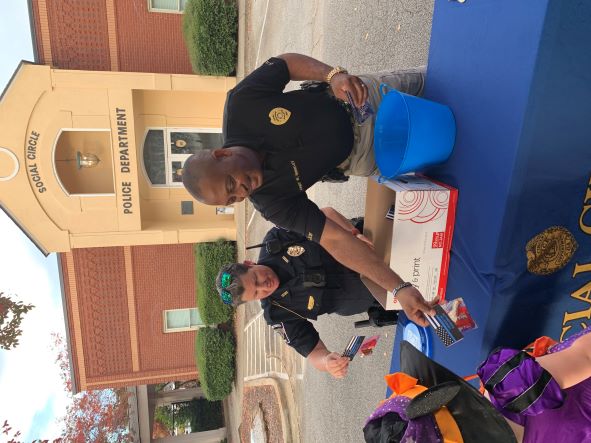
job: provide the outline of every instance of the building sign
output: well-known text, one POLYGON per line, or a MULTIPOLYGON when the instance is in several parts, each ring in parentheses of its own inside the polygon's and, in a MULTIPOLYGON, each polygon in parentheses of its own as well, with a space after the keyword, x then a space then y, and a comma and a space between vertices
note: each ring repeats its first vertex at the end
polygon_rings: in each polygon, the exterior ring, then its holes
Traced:
MULTIPOLYGON (((575 308, 564 311, 560 341, 564 340, 566 335, 572 327, 584 329, 590 326, 588 322, 591 318, 591 279, 588 273, 591 273, 591 262, 589 262, 589 255, 576 259, 571 269, 571 279, 578 279, 576 285, 576 289, 569 294, 573 300, 577 300, 575 308)), ((588 182, 582 206, 579 217, 579 227, 582 233, 587 235, 591 235, 591 222, 586 216, 591 207, 591 177, 588 182)))
MULTIPOLYGON (((127 121, 127 113, 125 108, 116 108, 117 136, 118 141, 119 163, 120 172, 123 177, 127 174, 131 174, 129 152, 128 128, 127 121)), ((133 214, 132 180, 122 180, 120 185, 121 193, 122 210, 123 214, 133 214)))
POLYGON ((26 157, 27 169, 29 175, 36 188, 39 193, 43 193, 47 190, 38 169, 37 161, 37 150, 40 134, 32 130, 27 141, 26 157))

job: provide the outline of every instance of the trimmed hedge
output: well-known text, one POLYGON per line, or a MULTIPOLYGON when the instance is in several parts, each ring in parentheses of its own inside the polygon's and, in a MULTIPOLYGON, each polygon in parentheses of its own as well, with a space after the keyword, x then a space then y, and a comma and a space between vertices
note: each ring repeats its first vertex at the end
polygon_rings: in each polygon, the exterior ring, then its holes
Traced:
POLYGON ((196 362, 199 372, 199 378, 205 397, 210 401, 223 399, 231 393, 235 372, 234 360, 235 352, 235 345, 231 333, 208 327, 199 329, 196 339, 196 362))
POLYGON ((183 22, 183 31, 184 37, 194 72, 200 74, 226 76, 234 72, 237 58, 237 26, 238 10, 236 2, 232 0, 188 0, 185 6, 183 22))
POLYGON ((200 432, 218 429, 219 428, 224 427, 223 408, 221 401, 216 401, 212 402, 202 398, 198 399, 191 400, 190 406, 193 413, 191 420, 191 428, 192 432, 200 432))
POLYGON ((201 318, 205 324, 218 324, 227 322, 232 318, 233 308, 223 303, 215 286, 215 279, 222 265, 228 263, 236 261, 236 250, 235 243, 221 240, 214 243, 203 243, 195 244, 194 249, 196 273, 197 305, 201 318))

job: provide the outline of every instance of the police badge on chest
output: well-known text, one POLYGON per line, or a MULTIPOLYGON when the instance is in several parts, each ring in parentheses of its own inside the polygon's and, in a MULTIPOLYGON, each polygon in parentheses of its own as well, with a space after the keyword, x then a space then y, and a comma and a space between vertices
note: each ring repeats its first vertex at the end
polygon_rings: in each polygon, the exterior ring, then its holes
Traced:
POLYGON ((297 257, 301 255, 305 252, 305 248, 303 246, 297 245, 292 245, 287 248, 287 254, 292 257, 297 257))

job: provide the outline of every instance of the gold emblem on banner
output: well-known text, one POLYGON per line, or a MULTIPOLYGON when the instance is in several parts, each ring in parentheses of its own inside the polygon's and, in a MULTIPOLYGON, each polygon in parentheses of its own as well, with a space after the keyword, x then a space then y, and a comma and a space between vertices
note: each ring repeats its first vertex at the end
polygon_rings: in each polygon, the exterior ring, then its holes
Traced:
POLYGON ((539 275, 546 275, 554 273, 565 266, 571 259, 578 247, 578 245, 574 237, 566 228, 559 226, 554 226, 543 231, 531 239, 526 245, 527 267, 529 272, 539 275))
POLYGON ((309 311, 313 309, 315 304, 315 300, 314 300, 313 296, 309 296, 308 305, 307 307, 309 311))
POLYGON ((297 245, 292 245, 294 246, 289 246, 287 249, 287 254, 292 257, 297 257, 301 255, 305 252, 305 248, 303 246, 297 245))
POLYGON ((286 123, 289 119, 291 115, 290 111, 282 107, 278 107, 271 110, 269 114, 270 122, 274 125, 282 125, 286 123))

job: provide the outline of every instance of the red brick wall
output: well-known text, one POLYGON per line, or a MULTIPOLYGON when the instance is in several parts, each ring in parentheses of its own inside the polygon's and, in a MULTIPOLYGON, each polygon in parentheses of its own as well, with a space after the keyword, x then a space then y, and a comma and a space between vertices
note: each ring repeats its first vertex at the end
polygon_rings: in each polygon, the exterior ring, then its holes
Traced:
MULTIPOLYGON (((195 291, 194 262, 192 245, 180 245, 140 246, 131 248, 136 310, 138 350, 140 364, 139 371, 133 371, 128 310, 128 299, 125 268, 124 249, 120 247, 73 249, 73 256, 77 297, 80 316, 81 338, 83 346, 87 389, 93 389, 157 383, 198 377, 194 354, 196 331, 163 333, 163 310, 195 307, 195 291)), ((76 385, 82 389, 75 345, 76 339, 66 259, 62 254, 61 259, 68 320, 70 325, 69 332, 76 385)))
POLYGON ((191 368, 196 370, 194 350, 196 331, 169 333, 163 333, 163 311, 170 309, 192 308, 196 306, 195 293, 195 271, 192 245, 186 244, 160 246, 140 246, 132 247, 133 270, 137 318, 140 366, 143 371, 156 370, 168 368, 191 368))
MULTIPOLYGON (((119 71, 142 72, 177 73, 191 74, 192 70, 182 33, 182 14, 154 12, 148 11, 148 0, 115 0, 115 8, 119 71)), ((108 42, 108 32, 105 0, 46 0, 53 62, 53 66, 66 69, 111 70, 108 42)), ((43 55, 38 0, 32 0, 32 8, 36 39, 33 44, 37 46, 40 63, 48 64, 43 55)))
POLYGON ((31 4, 32 24, 34 28, 34 35, 32 35, 32 43, 33 47, 37 49, 38 58, 37 62, 41 64, 48 64, 44 57, 43 50, 43 44, 41 36, 41 28, 39 16, 39 9, 37 0, 33 0, 31 4))
POLYGON ((116 10, 117 36, 119 55, 119 70, 126 71, 170 73, 193 73, 182 33, 182 14, 154 12, 148 11, 148 0, 126 0, 115 2, 116 10))
POLYGON ((68 69, 99 70, 110 70, 110 62, 106 8, 104 0, 47 0, 47 10, 53 63, 53 67, 68 69))
POLYGON ((80 391, 80 369, 78 365, 78 356, 75 344, 76 335, 74 329, 73 317, 71 303, 71 297, 70 288, 68 283, 69 279, 68 269, 66 263, 66 259, 64 254, 59 254, 59 264, 62 274, 63 288, 64 294, 63 298, 65 311, 66 321, 69 326, 66 330, 66 334, 69 342, 68 350, 70 354, 71 372, 74 378, 72 381, 75 389, 76 389, 75 393, 80 391))
POLYGON ((74 249, 73 254, 76 277, 76 285, 79 305, 86 374, 87 378, 128 373, 132 371, 132 366, 124 257, 122 247, 74 249))

